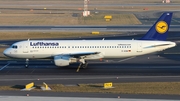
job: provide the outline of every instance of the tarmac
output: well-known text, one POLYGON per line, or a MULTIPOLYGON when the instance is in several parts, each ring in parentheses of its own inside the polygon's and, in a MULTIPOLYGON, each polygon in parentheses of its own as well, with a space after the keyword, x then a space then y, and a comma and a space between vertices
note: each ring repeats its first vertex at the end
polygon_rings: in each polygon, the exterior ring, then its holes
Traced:
MULTIPOLYGON (((177 54, 173 51, 167 51, 171 53, 169 54, 158 53, 141 56, 128 58, 129 59, 108 59, 101 61, 89 61, 89 65, 87 69, 82 69, 77 73, 76 71, 78 64, 73 64, 68 67, 59 68, 54 65, 53 61, 47 60, 30 60, 30 68, 24 68, 25 62, 24 60, 0 60, 0 85, 7 85, 11 86, 21 84, 19 85, 23 85, 33 81, 37 84, 42 84, 42 81, 48 84, 56 84, 60 83, 66 85, 74 85, 80 83, 103 83, 108 81, 117 82, 173 82, 180 81, 180 69, 179 67, 180 63, 180 59, 179 54, 177 54)), ((180 95, 160 95, 138 94, 116 94, 88 93, 52 92, 37 92, 31 91, 27 92, 21 91, 0 91, 0 95, 3 95, 0 99, 5 100, 23 101, 43 99, 43 101, 67 100, 92 100, 88 98, 94 98, 93 100, 119 100, 119 98, 125 101, 130 100, 134 101, 139 100, 145 101, 161 99, 178 100, 180 99, 180 95), (86 98, 77 98, 79 97, 88 97, 86 98), (98 99, 100 98, 107 98, 105 99, 98 99), (29 95, 27 98, 27 94, 29 95), (131 98, 133 99, 126 99, 131 98)), ((127 36, 119 35, 105 36, 94 38, 77 38, 74 40, 83 39, 88 39, 86 40, 95 39, 101 39, 105 37, 105 40, 116 39, 130 39, 134 38, 136 39, 140 38, 143 34, 141 33, 137 35, 131 35, 127 36)), ((174 32, 170 33, 168 40, 175 41, 179 41, 180 36, 179 32, 174 32)), ((1 44, 6 45, 10 45, 15 42, 20 40, 14 40, 10 41, 6 40, 4 41, 0 41, 1 44)), ((176 49, 176 53, 180 50, 176 49)), ((173 23, 178 23, 177 21, 173 23)))
POLYGON ((0 100, 7 101, 12 101, 13 98, 13 101, 59 101, 57 100, 66 101, 72 101, 70 100, 77 101, 93 101, 91 100, 96 101, 120 101, 118 100, 123 101, 177 101, 175 100, 165 100, 149 99, 134 99, 120 98, 121 97, 115 98, 84 98, 80 97, 82 98, 76 97, 36 97, 26 96, 28 97, 20 96, 0 96, 0 100))

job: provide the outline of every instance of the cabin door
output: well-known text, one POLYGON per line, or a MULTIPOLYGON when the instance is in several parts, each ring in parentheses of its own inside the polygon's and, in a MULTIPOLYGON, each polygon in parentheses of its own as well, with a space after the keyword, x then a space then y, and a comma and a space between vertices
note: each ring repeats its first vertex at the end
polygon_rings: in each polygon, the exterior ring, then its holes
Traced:
POLYGON ((24 43, 23 46, 23 53, 28 53, 28 49, 29 41, 28 43, 24 43))

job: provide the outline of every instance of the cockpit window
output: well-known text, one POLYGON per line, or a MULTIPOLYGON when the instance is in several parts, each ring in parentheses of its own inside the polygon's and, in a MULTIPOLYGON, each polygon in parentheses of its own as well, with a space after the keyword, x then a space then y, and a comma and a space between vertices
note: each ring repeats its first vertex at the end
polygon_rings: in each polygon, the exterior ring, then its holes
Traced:
POLYGON ((18 48, 17 45, 12 45, 12 48, 17 49, 18 48))

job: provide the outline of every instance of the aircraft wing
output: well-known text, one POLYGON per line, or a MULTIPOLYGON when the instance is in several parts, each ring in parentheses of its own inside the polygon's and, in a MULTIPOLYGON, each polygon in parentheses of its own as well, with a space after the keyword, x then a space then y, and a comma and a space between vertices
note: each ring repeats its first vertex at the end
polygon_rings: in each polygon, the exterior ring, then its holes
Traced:
POLYGON ((73 57, 77 58, 82 56, 95 55, 99 54, 101 52, 73 52, 71 53, 67 53, 59 54, 57 55, 61 55, 73 57))

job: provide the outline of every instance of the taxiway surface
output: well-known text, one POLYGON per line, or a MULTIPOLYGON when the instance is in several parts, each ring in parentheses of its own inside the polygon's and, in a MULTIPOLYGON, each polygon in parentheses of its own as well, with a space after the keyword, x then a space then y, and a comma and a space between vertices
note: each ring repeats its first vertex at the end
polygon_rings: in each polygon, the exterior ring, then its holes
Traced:
MULTIPOLYGON (((77 73, 76 71, 78 64, 74 64, 67 67, 59 68, 55 66, 52 60, 30 60, 30 68, 24 68, 25 62, 24 60, 0 60, 0 85, 6 85, 10 86, 19 85, 24 85, 30 82, 35 82, 35 84, 42 84, 43 81, 49 84, 55 84, 60 83, 69 86, 75 85, 81 83, 102 83, 111 81, 115 83, 118 82, 171 82, 180 81, 180 55, 171 53, 172 54, 165 54, 161 53, 145 55, 144 56, 132 57, 124 59, 111 59, 100 61, 99 60, 95 61, 89 61, 89 65, 87 69, 82 69, 77 73)), ((130 94, 112 94, 90 93, 65 93, 59 92, 61 93, 49 92, 35 92, 31 91, 33 92, 28 92, 31 96, 50 96, 83 97, 83 96, 90 97, 94 97, 113 98, 119 96, 122 98, 130 98, 167 99, 180 99, 179 95, 162 95, 130 94)), ((0 95, 25 96, 27 92, 15 91, 0 91, 0 95)), ((170 38, 175 41, 179 41, 179 34, 171 33, 170 38)), ((126 39, 133 36, 121 36, 119 37, 115 36, 112 37, 107 37, 107 39, 121 39, 125 38, 126 39)), ((1 41, 0 44, 5 43, 9 45, 18 40, 10 41, 1 41)), ((103 39, 101 37, 95 39, 103 39)), ((139 35, 133 37, 140 37, 139 35)), ((88 39, 92 39, 94 38, 86 38, 88 39)))
MULTIPOLYGON (((0 26, 0 30, 3 31, 74 31, 72 32, 76 31, 80 32, 93 31, 110 31, 127 32, 147 32, 152 25, 135 25, 119 26, 103 26, 101 25, 97 26, 85 25, 79 26, 80 25, 76 26, 0 26)), ((170 32, 180 31, 180 25, 171 25, 170 28, 170 32)))
POLYGON ((21 84, 25 84, 29 82, 34 81, 38 84, 43 82, 41 80, 50 84, 56 84, 60 83, 65 84, 91 83, 98 83, 110 81, 115 82, 155 82, 159 81, 163 82, 180 81, 180 59, 179 55, 171 55, 167 54, 167 55, 163 54, 163 55, 152 54, 150 55, 146 55, 137 57, 133 57, 124 59, 112 59, 100 61, 89 61, 89 65, 88 68, 84 69, 80 69, 80 71, 76 73, 76 70, 78 66, 78 64, 74 64, 67 67, 60 68, 55 66, 53 62, 54 61, 46 60, 34 60, 30 61, 30 67, 25 69, 24 64, 25 66, 25 61, 19 60, 1 60, 0 63, 1 66, 0 71, 0 75, 2 75, 0 81, 1 81, 0 85, 13 85, 17 84, 16 80, 17 81, 21 84))

